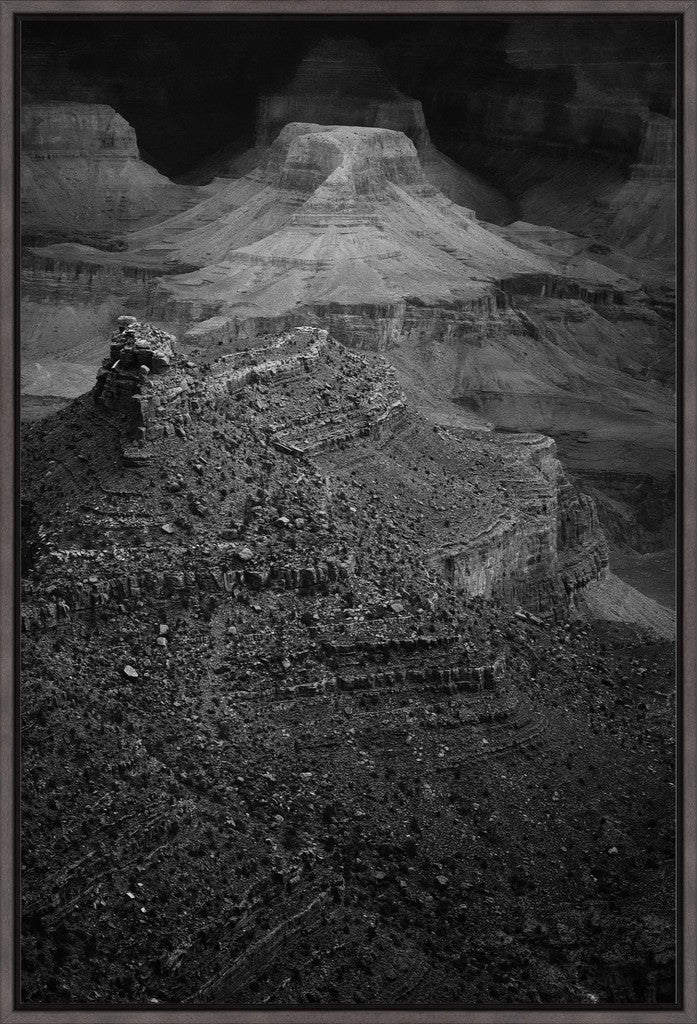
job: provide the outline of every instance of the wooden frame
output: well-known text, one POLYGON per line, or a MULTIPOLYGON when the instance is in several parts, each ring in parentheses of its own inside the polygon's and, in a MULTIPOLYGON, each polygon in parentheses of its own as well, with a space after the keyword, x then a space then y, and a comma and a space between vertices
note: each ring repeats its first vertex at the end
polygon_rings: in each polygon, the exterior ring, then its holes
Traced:
POLYGON ((696 751, 697 719, 697 601, 694 570, 697 563, 697 416, 697 308, 694 289, 697 278, 697 0, 0 0, 0 95, 2 113, 0 143, 0 513, 0 787, 1 832, 0 837, 0 1023, 48 1024, 52 1021, 161 1024, 302 1024, 312 1021, 382 1024, 495 1024, 537 1024, 542 1018, 565 1024, 581 1022, 692 1024, 697 1018, 697 878, 696 751), (347 13, 368 16, 376 14, 416 15, 541 14, 673 14, 683 22, 683 207, 682 230, 683 359, 682 370, 683 433, 682 523, 683 527, 682 634, 683 683, 681 720, 678 724, 682 740, 682 917, 683 989, 676 1009, 570 1010, 546 1009, 543 1003, 532 1009, 416 1011, 405 1009, 367 1010, 358 1007, 339 1010, 308 1009, 178 1010, 47 1010, 15 1009, 13 989, 14 910, 15 718, 16 713, 14 684, 17 541, 13 527, 18 466, 15 443, 14 191, 13 111, 14 107, 14 18, 21 15, 244 14, 338 15, 347 13))

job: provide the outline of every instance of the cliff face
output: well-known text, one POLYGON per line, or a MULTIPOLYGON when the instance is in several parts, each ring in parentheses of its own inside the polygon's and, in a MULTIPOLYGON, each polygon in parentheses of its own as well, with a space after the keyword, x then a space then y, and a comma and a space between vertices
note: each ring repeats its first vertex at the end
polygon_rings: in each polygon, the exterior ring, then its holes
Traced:
POLYGON ((470 161, 495 182, 507 183, 520 219, 594 237, 622 248, 635 257, 664 263, 664 276, 670 277, 674 263, 675 141, 675 119, 649 110, 634 97, 617 97, 561 102, 535 94, 519 96, 497 93, 467 94, 466 130, 453 138, 449 146, 459 160, 470 161))
POLYGON ((22 104, 21 144, 23 152, 29 157, 36 159, 57 159, 61 157, 77 157, 95 154, 106 160, 139 160, 139 154, 135 133, 129 124, 114 110, 105 104, 57 103, 26 103, 22 104))
POLYGON ((400 40, 394 44, 390 63, 400 70, 400 81, 422 98, 432 132, 448 154, 502 188, 514 204, 519 219, 593 236, 607 243, 627 248, 634 256, 661 263, 664 275, 672 274, 675 230, 671 218, 674 196, 675 64, 667 26, 605 22, 594 27, 590 22, 545 18, 516 20, 507 27, 484 63, 475 43, 468 54, 466 40, 446 45, 436 71, 425 69, 417 41, 400 40))
POLYGON ((109 106, 98 104, 66 103, 23 103, 21 133, 22 232, 24 240, 39 245, 59 239, 101 241, 113 237, 134 226, 166 217, 192 204, 201 195, 198 189, 175 185, 140 159, 135 133, 129 124, 109 106))
POLYGON ((552 439, 534 435, 518 435, 505 442, 517 455, 522 466, 533 466, 536 472, 533 478, 520 473, 506 477, 506 493, 522 505, 523 515, 518 518, 511 509, 495 518, 480 535, 450 545, 443 552, 444 570, 455 586, 474 596, 499 597, 513 604, 519 604, 543 615, 575 607, 588 582, 605 577, 608 561, 607 548, 593 501, 570 484, 556 456, 556 448, 552 439))

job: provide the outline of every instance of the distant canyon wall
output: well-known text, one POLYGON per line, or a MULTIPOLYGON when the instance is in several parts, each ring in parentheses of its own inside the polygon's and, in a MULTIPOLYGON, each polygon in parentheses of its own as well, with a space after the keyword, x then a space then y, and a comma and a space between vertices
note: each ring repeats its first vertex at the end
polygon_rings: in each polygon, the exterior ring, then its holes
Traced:
POLYGON ((141 159, 135 133, 130 124, 108 105, 71 102, 23 103, 21 109, 21 230, 24 244, 41 245, 63 240, 102 244, 131 228, 162 219, 184 209, 198 199, 201 190, 174 184, 141 159))

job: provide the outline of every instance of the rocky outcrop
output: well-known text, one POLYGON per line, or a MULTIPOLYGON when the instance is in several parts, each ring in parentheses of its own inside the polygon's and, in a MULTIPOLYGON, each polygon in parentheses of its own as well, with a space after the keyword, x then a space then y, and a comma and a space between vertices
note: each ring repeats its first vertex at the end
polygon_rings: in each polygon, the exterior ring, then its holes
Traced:
POLYGON ((482 532, 466 541, 450 543, 441 552, 444 570, 454 586, 474 596, 498 596, 511 603, 522 605, 542 614, 565 615, 589 582, 604 577, 608 562, 607 548, 592 500, 577 491, 568 481, 556 456, 556 447, 551 439, 533 435, 519 435, 509 441, 519 455, 522 464, 529 463, 539 471, 533 481, 526 477, 508 478, 506 484, 523 514, 506 511, 493 520, 482 532))
MULTIPOLYGON (((497 598, 555 618, 567 617, 587 583, 604 575, 608 555, 592 501, 577 493, 564 477, 551 439, 535 435, 471 435, 461 441, 444 431, 436 436, 410 411, 392 368, 344 349, 319 328, 303 327, 269 340, 265 346, 224 356, 202 370, 177 352, 173 337, 130 316, 122 316, 93 391, 94 428, 107 430, 125 469, 156 473, 163 466, 165 494, 185 497, 190 514, 208 524, 220 514, 198 487, 191 487, 165 454, 216 423, 233 422, 251 402, 257 451, 277 452, 282 473, 292 473, 291 465, 324 464, 327 496, 333 494, 332 475, 341 480, 357 457, 368 474, 378 458, 389 460, 398 479, 406 484, 411 453, 428 462, 460 460, 452 485, 454 503, 440 525, 441 512, 436 511, 421 553, 435 579, 445 579, 454 592, 473 598, 497 598), (467 482, 468 468, 478 482, 474 489, 467 482)), ((112 569, 113 584, 104 558, 87 557, 84 573, 90 584, 73 578, 83 554, 52 548, 49 575, 63 566, 69 577, 53 589, 53 597, 27 594, 27 604, 38 605, 36 613, 26 613, 26 629, 34 622, 56 623, 63 615, 93 613, 104 605, 137 598, 144 589, 153 595, 230 592, 241 586, 253 592, 297 587, 305 593, 373 573, 371 546, 365 542, 354 555, 344 545, 320 554, 312 547, 242 544, 237 527, 231 533, 224 516, 217 528, 208 528, 189 569, 153 565, 150 559, 129 571, 112 569)), ((115 540, 144 519, 128 490, 122 496, 132 507, 110 508, 118 493, 110 483, 102 495, 84 496, 82 530, 112 532, 115 540)), ((438 511, 440 493, 428 470, 407 515, 415 517, 425 501, 438 511)), ((171 505, 170 498, 157 498, 151 515, 167 535, 179 535, 180 527, 168 523, 161 509, 171 505)), ((268 523, 269 534, 292 529, 293 518, 278 513, 268 523)), ((62 458, 67 479, 83 471, 81 455, 77 464, 62 458)), ((194 470, 204 478, 208 460, 201 454, 194 470)), ((219 446, 228 444, 225 429, 215 428, 219 446)), ((403 524, 404 533, 412 534, 419 519, 403 524)), ((242 515, 249 516, 249 498, 242 515)))
POLYGON ((178 387, 170 381, 166 387, 157 387, 156 378, 169 371, 173 355, 174 337, 149 325, 140 324, 133 316, 121 316, 119 320, 119 329, 113 337, 109 355, 98 374, 93 393, 95 402, 106 411, 119 413, 129 424, 129 434, 138 439, 150 439, 163 434, 162 424, 154 422, 165 407, 171 414, 172 407, 182 407, 187 390, 185 384, 178 387))

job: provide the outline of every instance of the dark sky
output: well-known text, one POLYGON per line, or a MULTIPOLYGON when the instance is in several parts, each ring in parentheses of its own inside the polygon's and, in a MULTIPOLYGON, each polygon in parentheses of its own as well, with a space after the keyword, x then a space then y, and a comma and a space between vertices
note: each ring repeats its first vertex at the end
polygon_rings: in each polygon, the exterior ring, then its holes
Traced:
MULTIPOLYGON (((170 175, 184 173, 209 154, 236 140, 248 144, 252 138, 258 96, 283 89, 303 55, 325 35, 360 37, 374 46, 392 79, 404 92, 421 100, 434 138, 446 124, 457 124, 462 90, 499 89, 516 92, 538 89, 558 97, 574 94, 574 61, 597 59, 598 48, 615 61, 621 79, 637 66, 636 57, 671 59, 674 29, 670 19, 626 19, 526 18, 533 52, 539 39, 560 55, 559 67, 531 68, 510 61, 505 50, 516 19, 420 19, 238 18, 101 18, 22 20, 22 83, 25 93, 38 100, 63 99, 110 103, 134 126, 141 150, 154 165, 170 175)), ((658 109, 666 103, 665 96, 646 97, 658 109)))

